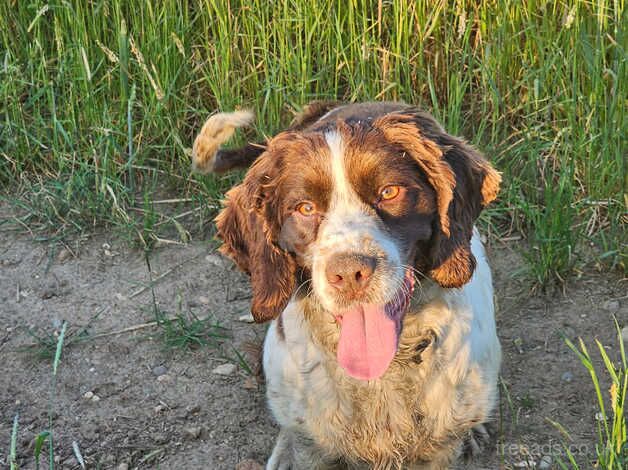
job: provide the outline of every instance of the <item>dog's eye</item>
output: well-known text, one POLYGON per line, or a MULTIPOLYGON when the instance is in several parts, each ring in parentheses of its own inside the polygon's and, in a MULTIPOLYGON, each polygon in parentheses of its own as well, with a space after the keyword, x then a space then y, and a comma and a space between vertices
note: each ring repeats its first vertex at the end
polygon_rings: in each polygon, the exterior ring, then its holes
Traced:
POLYGON ((306 201, 302 202, 297 205, 296 209, 301 215, 308 216, 314 215, 316 212, 316 207, 313 202, 306 201))
POLYGON ((380 192, 380 200, 383 201, 389 201, 396 198, 400 193, 401 191, 401 187, 396 185, 391 185, 383 188, 380 192))

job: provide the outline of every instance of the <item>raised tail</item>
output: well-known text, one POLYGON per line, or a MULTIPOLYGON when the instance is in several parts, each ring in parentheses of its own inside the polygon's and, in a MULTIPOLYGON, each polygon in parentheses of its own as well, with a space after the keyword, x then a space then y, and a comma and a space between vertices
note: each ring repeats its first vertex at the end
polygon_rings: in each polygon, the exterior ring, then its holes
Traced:
MULTIPOLYGON (((214 173, 223 173, 229 170, 239 168, 248 168, 267 147, 262 143, 248 143, 242 147, 234 149, 221 149, 220 146, 231 138, 237 128, 248 126, 254 121, 254 113, 248 110, 226 113, 214 114, 206 121, 194 142, 192 154, 192 171, 203 174, 214 173)), ((312 101, 304 107, 302 111, 296 115, 288 130, 302 130, 315 122, 325 114, 341 104, 337 102, 327 101, 312 101)))

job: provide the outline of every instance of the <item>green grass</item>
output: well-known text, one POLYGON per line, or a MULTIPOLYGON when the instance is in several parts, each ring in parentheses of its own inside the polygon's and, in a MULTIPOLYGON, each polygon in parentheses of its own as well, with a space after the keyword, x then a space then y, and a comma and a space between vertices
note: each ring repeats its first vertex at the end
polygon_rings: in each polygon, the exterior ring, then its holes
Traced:
MULTIPOLYGON (((25 332, 34 342, 20 347, 16 350, 27 354, 38 360, 49 360, 55 358, 59 347, 59 337, 60 333, 58 329, 48 330, 39 326, 32 326, 24 329, 25 332)), ((78 327, 74 328, 65 322, 63 324, 63 347, 66 349, 93 339, 91 331, 95 322, 106 309, 102 308, 93 315, 85 326, 78 327)))
POLYGON ((167 313, 157 308, 153 312, 161 341, 166 347, 176 349, 190 350, 202 347, 208 347, 219 350, 224 340, 229 339, 228 331, 219 321, 212 317, 200 318, 191 311, 187 312, 180 311, 170 318, 167 313))
POLYGON ((17 461, 17 442, 18 430, 19 414, 16 414, 14 418, 13 423, 10 442, 9 454, 9 458, 10 470, 18 470, 19 467, 17 461))
MULTIPOLYGON (((601 378, 593 363, 592 357, 582 338, 577 346, 568 339, 565 339, 567 345, 578 357, 591 376, 599 409, 596 417, 597 421, 597 433, 598 441, 595 448, 596 461, 589 464, 605 470, 625 470, 628 466, 628 430, 626 422, 626 403, 628 399, 628 360, 620 328, 616 321, 616 327, 619 345, 617 354, 609 354, 603 345, 596 339, 596 345, 610 381, 607 399, 601 384, 601 378), (613 361, 614 356, 618 357, 613 361)), ((568 431, 558 424, 554 423, 566 438, 564 448, 566 461, 558 457, 558 463, 561 469, 568 469, 577 470, 590 467, 582 467, 576 462, 576 457, 569 448, 570 438, 568 431)))
POLYGON ((158 329, 158 336, 160 340, 167 348, 187 351, 205 347, 215 350, 220 357, 233 363, 249 375, 255 375, 247 361, 245 355, 241 353, 232 345, 225 344, 231 337, 229 330, 220 324, 219 320, 212 315, 200 318, 191 310, 185 311, 183 307, 183 297, 177 293, 176 312, 172 317, 160 308, 156 299, 154 280, 150 260, 150 253, 151 247, 145 246, 145 261, 149 278, 149 288, 152 301, 150 307, 155 325, 158 329))
POLYGON ((143 223, 132 209, 161 189, 195 199, 195 219, 184 222, 203 229, 207 225, 223 191, 234 178, 188 177, 189 147, 202 122, 212 110, 250 106, 258 113, 258 126, 249 137, 269 135, 282 128, 303 103, 315 98, 406 100, 430 109, 452 133, 461 133, 480 146, 506 176, 500 203, 490 216, 499 227, 515 226, 530 239, 528 258, 531 276, 540 283, 567 276, 576 265, 598 258, 611 266, 625 267, 626 107, 626 15, 623 0, 560 1, 379 1, 232 0, 176 1, 50 1, 8 0, 0 3, 0 176, 6 199, 24 208, 24 224, 66 234, 87 231, 103 223, 141 234, 143 223))
MULTIPOLYGON (((52 359, 52 378, 48 403, 48 429, 40 432, 35 437, 33 445, 33 450, 35 462, 35 468, 39 470, 40 466, 41 457, 47 455, 44 451, 44 444, 48 441, 48 448, 47 452, 48 460, 48 469, 53 470, 55 467, 54 454, 53 427, 54 423, 53 412, 53 408, 56 403, 57 381, 57 372, 61 359, 66 332, 67 324, 64 322, 54 344, 54 354, 50 357, 52 359)), ((9 461, 11 470, 19 470, 19 465, 17 451, 18 427, 19 416, 17 413, 14 418, 10 442, 9 461)))

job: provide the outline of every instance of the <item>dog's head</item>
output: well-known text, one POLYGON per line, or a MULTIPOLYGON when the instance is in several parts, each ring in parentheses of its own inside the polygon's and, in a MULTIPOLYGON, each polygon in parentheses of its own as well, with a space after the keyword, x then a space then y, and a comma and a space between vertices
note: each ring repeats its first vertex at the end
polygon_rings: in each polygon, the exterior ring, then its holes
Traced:
POLYGON ((257 321, 265 321, 276 317, 284 308, 297 289, 314 299, 338 326, 337 355, 340 363, 350 375, 363 379, 376 378, 383 374, 395 354, 404 316, 413 291, 416 274, 428 277, 445 288, 461 287, 470 280, 475 268, 475 260, 470 248, 473 225, 483 207, 496 197, 501 177, 479 153, 460 139, 450 136, 427 114, 411 111, 372 119, 337 121, 302 131, 288 131, 275 136, 241 183, 227 194, 226 206, 217 218, 218 233, 224 242, 222 250, 250 275, 253 289, 252 313, 257 321))

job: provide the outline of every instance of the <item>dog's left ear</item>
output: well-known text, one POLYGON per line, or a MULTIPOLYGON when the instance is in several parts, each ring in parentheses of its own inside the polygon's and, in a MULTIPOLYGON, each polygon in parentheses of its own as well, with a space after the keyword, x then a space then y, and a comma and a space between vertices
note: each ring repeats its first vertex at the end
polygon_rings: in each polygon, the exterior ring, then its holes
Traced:
POLYGON ((253 294, 251 311, 256 322, 263 322, 276 318, 288 303, 295 289, 297 264, 293 256, 278 246, 278 241, 281 224, 279 217, 277 187, 279 183, 279 157, 272 152, 272 144, 255 162, 246 175, 243 182, 228 192, 224 208, 216 218, 217 234, 223 241, 220 251, 234 260, 239 268, 250 275, 253 294))
POLYGON ((501 180, 501 176, 480 153, 461 139, 448 135, 429 114, 421 112, 387 115, 375 121, 374 125, 382 130, 387 140, 399 146, 416 161, 437 194, 438 215, 429 245, 420 247, 417 251, 417 269, 427 274, 440 285, 447 288, 461 287, 471 279, 476 263, 470 245, 474 224, 482 209, 496 198, 501 180))

